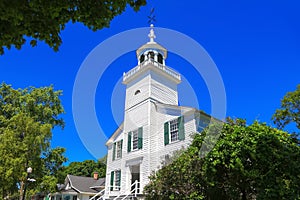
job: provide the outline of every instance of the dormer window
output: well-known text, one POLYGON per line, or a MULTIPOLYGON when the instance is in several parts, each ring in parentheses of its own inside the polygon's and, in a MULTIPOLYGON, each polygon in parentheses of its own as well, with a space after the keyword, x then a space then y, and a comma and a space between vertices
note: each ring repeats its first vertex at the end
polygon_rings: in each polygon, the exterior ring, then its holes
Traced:
POLYGON ((139 90, 137 90, 134 94, 135 95, 137 95, 142 92, 139 90))

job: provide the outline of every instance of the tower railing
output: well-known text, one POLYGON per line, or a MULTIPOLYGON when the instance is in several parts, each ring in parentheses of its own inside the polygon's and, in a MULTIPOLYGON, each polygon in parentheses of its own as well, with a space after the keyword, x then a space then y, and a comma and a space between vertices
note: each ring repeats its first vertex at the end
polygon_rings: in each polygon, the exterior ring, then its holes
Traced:
POLYGON ((157 68, 158 69, 165 72, 174 78, 180 81, 181 79, 181 77, 179 73, 178 73, 174 70, 169 67, 166 66, 150 58, 148 58, 138 65, 132 69, 130 70, 126 73, 124 71, 123 78, 123 82, 127 80, 127 79, 131 77, 141 70, 146 67, 150 64, 151 64, 157 68))

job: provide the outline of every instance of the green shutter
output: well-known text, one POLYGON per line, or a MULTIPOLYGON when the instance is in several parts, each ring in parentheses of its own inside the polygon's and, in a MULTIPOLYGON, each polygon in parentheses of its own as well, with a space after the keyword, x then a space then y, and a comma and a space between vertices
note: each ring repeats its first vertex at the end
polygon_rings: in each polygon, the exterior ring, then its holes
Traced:
POLYGON ((113 190, 114 180, 114 171, 111 171, 111 175, 110 184, 110 190, 112 191, 113 190))
POLYGON ((121 157, 122 159, 122 154, 123 148, 122 150, 123 146, 123 138, 121 141, 121 157))
POLYGON ((138 130, 138 149, 142 149, 143 143, 143 127, 140 127, 138 130))
POLYGON ((116 152, 116 143, 113 143, 113 153, 112 160, 115 160, 116 152))
POLYGON ((169 122, 165 122, 164 125, 164 143, 165 145, 169 144, 169 122))
POLYGON ((128 152, 131 152, 131 142, 132 132, 129 132, 128 135, 128 141, 127 148, 128 152))
POLYGON ((185 139, 184 126, 184 117, 182 116, 181 115, 178 119, 178 132, 179 140, 183 140, 185 139))
POLYGON ((121 181, 121 170, 119 170, 118 177, 119 183, 118 184, 119 188, 118 188, 120 191, 121 181))

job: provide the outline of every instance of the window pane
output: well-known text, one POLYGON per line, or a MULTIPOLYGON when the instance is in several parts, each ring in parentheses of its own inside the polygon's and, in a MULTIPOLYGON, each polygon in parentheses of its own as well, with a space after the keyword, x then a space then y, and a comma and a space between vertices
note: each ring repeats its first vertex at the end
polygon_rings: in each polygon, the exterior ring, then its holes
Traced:
POLYGON ((132 141, 133 147, 132 145, 133 149, 133 150, 138 149, 138 130, 134 130, 136 131, 133 131, 132 138, 133 136, 132 141))
POLYGON ((171 142, 177 141, 179 139, 178 134, 178 120, 176 119, 171 121, 170 122, 170 130, 171 138, 171 142))
POLYGON ((117 153, 116 157, 119 158, 121 158, 121 152, 122 150, 121 141, 118 141, 117 144, 117 153))
POLYGON ((115 182, 114 187, 115 185, 115 190, 120 190, 120 181, 121 173, 120 175, 121 171, 119 170, 117 171, 115 171, 115 182))

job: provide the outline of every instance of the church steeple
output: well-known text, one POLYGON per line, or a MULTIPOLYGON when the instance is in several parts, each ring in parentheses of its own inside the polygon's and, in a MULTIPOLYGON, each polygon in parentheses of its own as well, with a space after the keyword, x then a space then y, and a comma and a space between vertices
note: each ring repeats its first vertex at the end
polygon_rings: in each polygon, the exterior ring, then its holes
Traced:
POLYGON ((126 91, 125 110, 132 108, 139 105, 139 103, 149 101, 156 101, 162 103, 174 105, 178 105, 177 85, 181 82, 181 78, 180 74, 164 64, 167 57, 167 49, 162 46, 155 41, 155 37, 156 38, 153 25, 150 26, 150 31, 148 35, 149 41, 137 49, 136 53, 138 60, 138 65, 134 67, 127 72, 123 74, 123 82, 126 86, 126 91))
POLYGON ((165 48, 154 40, 156 37, 153 24, 151 24, 150 27, 150 31, 148 35, 150 41, 146 43, 136 50, 136 54, 138 61, 138 65, 126 73, 124 71, 123 78, 123 83, 126 84, 133 80, 136 77, 142 73, 147 69, 155 70, 166 77, 167 78, 173 81, 177 84, 181 82, 181 75, 165 65, 165 61, 167 57, 167 49, 165 48))

